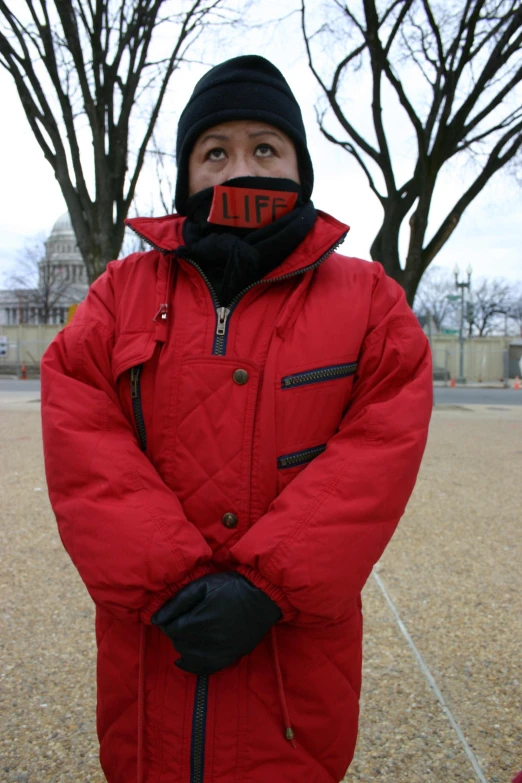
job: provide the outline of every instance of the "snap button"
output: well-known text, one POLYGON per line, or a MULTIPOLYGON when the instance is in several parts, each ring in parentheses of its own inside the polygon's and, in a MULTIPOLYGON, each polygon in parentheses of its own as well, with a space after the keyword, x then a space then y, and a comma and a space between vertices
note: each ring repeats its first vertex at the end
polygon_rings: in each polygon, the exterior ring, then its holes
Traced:
POLYGON ((240 385, 247 383, 249 376, 247 371, 243 369, 238 369, 233 373, 233 378, 234 382, 240 385))
POLYGON ((230 512, 225 513, 222 519, 222 523, 226 528, 231 529, 236 527, 238 523, 238 520, 236 515, 230 512))

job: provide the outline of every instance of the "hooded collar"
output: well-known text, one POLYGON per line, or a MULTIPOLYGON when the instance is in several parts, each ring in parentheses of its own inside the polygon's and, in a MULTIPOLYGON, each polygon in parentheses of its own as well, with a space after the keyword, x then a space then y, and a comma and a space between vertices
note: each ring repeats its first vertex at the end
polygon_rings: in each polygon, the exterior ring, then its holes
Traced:
MULTIPOLYGON (((268 280, 299 272, 314 264, 327 253, 343 241, 349 227, 326 213, 318 210, 318 219, 304 241, 275 269, 262 279, 268 280)), ((135 218, 127 219, 124 223, 155 249, 165 254, 175 253, 178 247, 184 244, 182 229, 185 218, 175 214, 157 218, 135 218)))

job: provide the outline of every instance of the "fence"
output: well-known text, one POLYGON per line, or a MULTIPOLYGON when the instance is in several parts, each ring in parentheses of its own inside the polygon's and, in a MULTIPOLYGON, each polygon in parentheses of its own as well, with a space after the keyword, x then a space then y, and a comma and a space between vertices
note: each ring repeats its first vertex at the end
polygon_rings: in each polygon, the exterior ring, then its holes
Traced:
POLYGON ((28 370, 37 373, 42 356, 48 346, 62 327, 61 325, 25 325, 6 325, 0 326, 0 373, 5 375, 9 374, 18 375, 21 367, 24 364, 28 370))
MULTIPOLYGON (((494 336, 496 337, 474 338, 464 341, 464 377, 471 382, 501 381, 521 374, 520 362, 522 355, 522 340, 508 337, 494 336)), ((0 374, 18 374, 23 363, 29 372, 35 374, 39 372, 39 364, 45 350, 55 336, 63 327, 59 325, 21 325, 0 326, 0 374)), ((435 380, 448 380, 452 377, 458 378, 460 374, 460 346, 457 336, 435 334, 432 340, 434 375, 435 380)))
MULTIPOLYGON (((494 382, 503 381, 521 374, 519 363, 522 352, 522 341, 507 337, 496 336, 484 338, 474 338, 463 341, 463 377, 469 382, 494 382)), ((432 340, 432 347, 434 374, 435 380, 448 380, 452 377, 457 378, 461 377, 461 349, 458 338, 435 335, 432 340)))

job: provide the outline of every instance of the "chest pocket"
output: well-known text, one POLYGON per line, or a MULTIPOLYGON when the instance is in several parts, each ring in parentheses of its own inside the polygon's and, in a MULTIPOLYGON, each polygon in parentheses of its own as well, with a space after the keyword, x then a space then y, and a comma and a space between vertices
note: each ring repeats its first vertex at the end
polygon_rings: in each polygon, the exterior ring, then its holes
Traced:
POLYGON ((286 373, 280 377, 280 384, 276 391, 276 429, 278 484, 280 489, 325 450, 327 442, 336 432, 348 404, 358 363, 354 359, 344 362, 306 368, 296 368, 295 372, 286 373))

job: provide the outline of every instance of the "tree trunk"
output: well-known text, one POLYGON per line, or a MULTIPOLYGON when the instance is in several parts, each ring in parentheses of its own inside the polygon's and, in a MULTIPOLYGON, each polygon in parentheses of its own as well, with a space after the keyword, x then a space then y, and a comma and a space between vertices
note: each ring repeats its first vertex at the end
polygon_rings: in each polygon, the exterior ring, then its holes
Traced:
POLYGON ((123 239, 125 227, 122 218, 113 222, 113 207, 111 199, 102 199, 97 202, 81 205, 79 196, 75 194, 66 200, 73 228, 77 239, 78 247, 84 261, 87 271, 89 285, 105 270, 107 263, 118 257, 123 239))
POLYGON ((370 254, 373 261, 377 261, 382 264, 387 274, 402 285, 403 271, 400 265, 399 247, 398 243, 400 227, 403 219, 402 210, 397 209, 397 204, 393 202, 388 201, 383 204, 384 208, 384 214, 381 226, 371 245, 370 254))
POLYGON ((89 237, 78 244, 81 253, 87 270, 89 285, 93 282, 104 272, 108 263, 118 257, 122 241, 117 235, 123 235, 123 231, 119 232, 119 227, 113 227, 112 232, 102 231, 94 232, 89 237))

